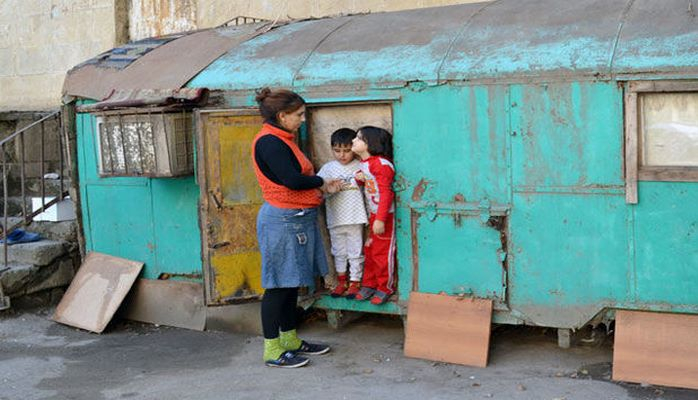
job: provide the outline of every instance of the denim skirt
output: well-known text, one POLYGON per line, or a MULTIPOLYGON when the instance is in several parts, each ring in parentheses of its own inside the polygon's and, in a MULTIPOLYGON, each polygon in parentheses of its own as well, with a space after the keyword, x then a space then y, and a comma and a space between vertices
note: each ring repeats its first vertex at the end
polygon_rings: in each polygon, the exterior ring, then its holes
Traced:
POLYGON ((328 274, 328 266, 324 247, 318 226, 318 209, 290 209, 278 208, 264 202, 257 216, 257 237, 261 254, 262 268, 262 287, 266 289, 275 288, 290 288, 314 285, 314 277, 328 274))

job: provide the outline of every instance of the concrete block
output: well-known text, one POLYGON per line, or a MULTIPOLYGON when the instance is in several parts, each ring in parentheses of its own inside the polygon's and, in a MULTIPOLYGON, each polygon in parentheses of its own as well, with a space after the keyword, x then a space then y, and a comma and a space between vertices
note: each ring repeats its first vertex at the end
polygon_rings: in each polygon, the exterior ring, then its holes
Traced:
POLYGON ((17 56, 17 67, 20 75, 32 75, 45 73, 51 71, 50 67, 51 63, 51 52, 44 47, 38 47, 28 47, 19 49, 17 56))
POLYGON ((53 272, 45 278, 31 282, 25 289, 25 293, 28 294, 35 293, 43 290, 68 286, 74 277, 75 269, 72 258, 68 258, 59 261, 50 266, 53 270, 53 272))
MULTIPOLYGON (((66 243, 61 241, 42 240, 37 242, 16 244, 8 246, 8 260, 13 263, 30 264, 41 266, 49 265, 53 261, 67 253, 66 247, 66 243)), ((4 245, 0 249, 0 260, 4 255, 4 245)))
MULTIPOLYGON (((71 199, 67 198, 55 204, 33 218, 36 221, 49 221, 54 222, 74 220, 76 216, 73 203, 71 199)), ((32 197, 32 211, 40 210, 42 206, 42 197, 32 197)), ((52 201, 55 197, 44 197, 44 205, 48 202, 52 201)))
POLYGON ((260 319, 261 306, 261 302, 250 303, 212 307, 207 307, 206 312, 206 330, 213 330, 238 332, 258 335, 262 333, 261 318, 260 319))
POLYGON ((10 24, 6 24, 0 23, 0 48, 9 48, 13 43, 12 27, 10 24))
POLYGON ((21 293, 25 286, 31 281, 33 276, 39 271, 40 267, 31 264, 21 263, 10 263, 8 266, 10 269, 0 274, 0 281, 2 284, 5 295, 11 296, 14 294, 21 293))
POLYGON ((15 52, 13 48, 0 48, 0 76, 13 76, 17 74, 16 63, 16 59, 15 52))
POLYGON ((77 223, 75 219, 70 221, 52 222, 40 221, 34 222, 27 227, 28 231, 39 233, 45 238, 50 240, 72 242, 77 242, 77 223))

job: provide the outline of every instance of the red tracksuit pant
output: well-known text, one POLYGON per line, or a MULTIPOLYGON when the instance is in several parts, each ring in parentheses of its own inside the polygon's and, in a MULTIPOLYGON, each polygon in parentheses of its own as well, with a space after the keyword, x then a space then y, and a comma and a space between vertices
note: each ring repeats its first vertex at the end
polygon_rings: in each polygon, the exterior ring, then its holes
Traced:
POLYGON ((372 228, 376 215, 370 213, 369 220, 369 237, 364 248, 364 254, 365 258, 362 282, 362 286, 376 289, 389 294, 395 293, 397 280, 395 268, 395 245, 394 214, 390 213, 385 223, 385 232, 381 235, 377 235, 373 233, 372 228))

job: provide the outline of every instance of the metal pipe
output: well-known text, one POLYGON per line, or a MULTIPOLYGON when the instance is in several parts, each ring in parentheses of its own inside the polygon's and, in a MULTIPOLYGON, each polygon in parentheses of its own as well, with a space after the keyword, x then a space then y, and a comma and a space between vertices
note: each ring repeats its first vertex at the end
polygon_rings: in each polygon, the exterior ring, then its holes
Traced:
POLYGON ((8 225, 8 195, 7 172, 7 166, 5 148, 5 144, 0 142, 0 151, 2 151, 2 164, 3 186, 3 230, 3 238, 4 260, 4 266, 7 267, 8 265, 8 248, 7 239, 9 231, 6 229, 8 225))
POLYGON ((26 199, 26 182, 25 159, 25 152, 24 135, 24 131, 19 135, 20 155, 20 180, 21 192, 22 210, 22 214, 25 222, 30 222, 27 220, 26 199))
POLYGON ((142 134, 144 123, 140 122, 136 122, 136 131, 138 139, 139 158, 141 170, 140 173, 145 173, 144 160, 143 148, 142 141, 142 134))
MULTIPOLYGON (((165 118, 165 114, 164 113, 160 113, 161 119, 162 119, 163 129, 165 137, 165 147, 167 151, 168 169, 168 171, 171 175, 173 172, 172 163, 173 165, 173 163, 170 150, 170 141, 167 128, 167 122, 165 118)), ((161 171, 157 171, 158 173, 161 171)))
POLYGON ((158 162, 157 147, 155 143, 155 125, 153 117, 150 111, 148 111, 148 117, 150 121, 151 126, 151 130, 150 141, 152 146, 155 164, 153 172, 157 173, 159 171, 158 166, 158 162))
POLYGON ((44 173, 45 151, 45 127, 43 121, 40 126, 41 128, 40 133, 41 131, 40 162, 40 177, 41 197, 42 211, 45 211, 45 186, 44 173))
MULTIPOLYGON (((114 172, 114 152, 113 145, 111 139, 111 133, 108 129, 110 125, 107 121, 107 117, 103 117, 102 125, 101 123, 100 128, 100 138, 102 131, 104 132, 107 140, 107 148, 109 156, 110 166, 110 173, 113 174, 114 172)), ((102 147, 102 140, 100 139, 100 147, 102 147)), ((103 155, 103 152, 100 148, 100 151, 103 155)))
POLYGON ((60 181, 59 190, 59 199, 63 201, 64 195, 63 197, 64 187, 64 163, 63 140, 63 135, 64 127, 63 118, 63 114, 58 114, 59 128, 58 136, 59 142, 59 177, 60 181))
POLYGON ((124 127, 121 113, 118 114, 119 121, 119 125, 120 129, 119 128, 121 139, 121 151, 123 156, 125 172, 128 176, 129 172, 127 154, 126 152, 125 145, 124 127))

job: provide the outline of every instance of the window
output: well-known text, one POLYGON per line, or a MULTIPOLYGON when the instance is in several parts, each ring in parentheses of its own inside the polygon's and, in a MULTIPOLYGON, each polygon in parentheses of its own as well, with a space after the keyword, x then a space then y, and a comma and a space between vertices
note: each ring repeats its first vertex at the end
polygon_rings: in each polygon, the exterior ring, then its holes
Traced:
POLYGON ((631 82, 625 100, 625 143, 626 201, 632 204, 637 203, 637 181, 681 181, 698 182, 698 82, 658 81, 656 82, 631 82))
POLYGON ((97 115, 97 138, 99 165, 100 176, 135 176, 170 177, 193 174, 192 118, 190 112, 167 113, 154 113, 128 114, 108 113, 97 115))

